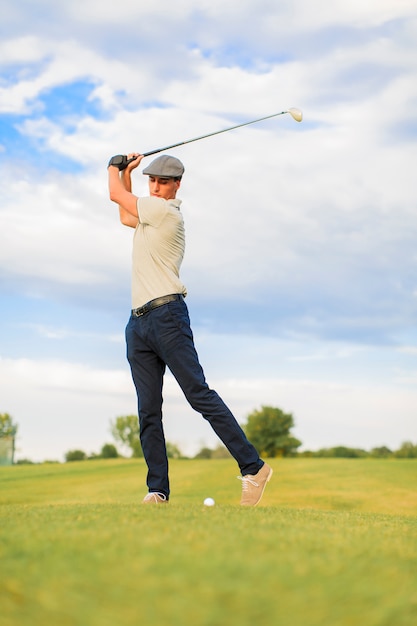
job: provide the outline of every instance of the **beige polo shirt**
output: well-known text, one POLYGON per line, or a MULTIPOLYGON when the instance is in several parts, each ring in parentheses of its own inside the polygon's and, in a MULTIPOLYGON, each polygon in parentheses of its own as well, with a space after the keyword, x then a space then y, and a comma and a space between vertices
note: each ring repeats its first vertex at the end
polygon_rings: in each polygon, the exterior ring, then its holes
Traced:
POLYGON ((183 219, 180 209, 181 200, 175 199, 167 201, 161 198, 153 197, 138 198, 137 204, 139 217, 139 223, 135 230, 133 241, 132 270, 132 309, 139 308, 151 300, 169 294, 180 293, 186 296, 186 289, 180 280, 179 273, 185 250, 185 233, 183 219))

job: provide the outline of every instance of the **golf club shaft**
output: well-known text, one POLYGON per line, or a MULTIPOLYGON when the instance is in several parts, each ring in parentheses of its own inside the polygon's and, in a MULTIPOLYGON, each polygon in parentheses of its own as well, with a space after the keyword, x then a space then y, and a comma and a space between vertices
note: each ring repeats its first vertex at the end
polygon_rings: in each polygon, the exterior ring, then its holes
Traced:
POLYGON ((191 139, 167 146, 163 148, 159 148, 154 150, 143 153, 144 157, 148 156, 167 150, 193 142, 232 130, 271 118, 288 113, 290 111, 284 111, 270 115, 251 121, 240 124, 218 131, 214 132, 191 139))

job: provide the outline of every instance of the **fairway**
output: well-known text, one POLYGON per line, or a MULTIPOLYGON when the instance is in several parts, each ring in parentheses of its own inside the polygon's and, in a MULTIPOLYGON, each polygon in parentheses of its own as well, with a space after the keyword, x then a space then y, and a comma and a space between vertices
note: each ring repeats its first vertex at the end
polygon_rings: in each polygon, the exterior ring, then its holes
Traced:
POLYGON ((141 506, 146 470, 142 460, 89 461, 59 465, 17 466, 0 469, 0 626, 111 626, 145 624, 153 626, 229 626, 270 625, 311 626, 411 626, 417 623, 417 461, 306 459, 271 460, 274 474, 260 506, 253 509, 239 507, 240 482, 236 480, 236 466, 232 460, 180 460, 171 462, 172 500, 167 506, 141 506), (202 503, 207 495, 216 499, 216 505, 207 509, 202 503))

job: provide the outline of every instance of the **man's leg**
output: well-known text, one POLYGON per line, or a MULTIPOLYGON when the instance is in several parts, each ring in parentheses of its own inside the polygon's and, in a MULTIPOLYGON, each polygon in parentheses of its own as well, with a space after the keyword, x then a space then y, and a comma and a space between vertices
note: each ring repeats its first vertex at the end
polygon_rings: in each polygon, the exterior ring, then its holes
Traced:
POLYGON ((154 492, 162 493, 168 500, 170 491, 168 473, 168 463, 162 419, 162 391, 165 366, 163 362, 146 343, 143 337, 146 331, 146 323, 144 318, 131 318, 126 328, 127 356, 131 368, 132 376, 137 391, 140 432, 140 438, 144 457, 148 467, 147 484, 149 492, 154 492))
POLYGON ((232 413, 216 392, 208 387, 194 344, 187 309, 185 302, 180 301, 170 303, 151 312, 149 318, 152 322, 152 340, 155 344, 155 349, 167 365, 178 382, 187 400, 194 410, 198 411, 210 424, 218 436, 236 460, 243 475, 249 474, 254 475, 261 469, 264 464, 253 445, 249 441, 232 413))

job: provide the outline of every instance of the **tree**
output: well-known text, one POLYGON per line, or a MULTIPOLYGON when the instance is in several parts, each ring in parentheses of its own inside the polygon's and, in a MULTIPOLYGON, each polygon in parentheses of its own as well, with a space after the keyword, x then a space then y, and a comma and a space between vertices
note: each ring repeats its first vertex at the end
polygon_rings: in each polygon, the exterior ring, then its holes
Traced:
POLYGON ((178 459, 182 457, 182 454, 179 448, 176 444, 171 443, 167 441, 166 443, 167 457, 170 458, 174 459, 178 459))
POLYGON ((7 413, 2 413, 0 416, 0 465, 13 465, 14 461, 15 443, 15 439, 18 428, 18 424, 14 423, 12 417, 7 413))
POLYGON ((369 454, 365 450, 347 447, 348 446, 339 445, 341 446, 336 446, 329 449, 329 456, 336 458, 362 458, 367 456, 369 454))
POLYGON ((142 450, 139 437, 139 428, 138 417, 135 415, 129 415, 125 416, 120 416, 116 418, 114 422, 111 422, 111 433, 115 440, 125 446, 131 449, 132 453, 132 457, 138 458, 143 456, 142 450))
POLYGON ((395 457, 398 458, 417 458, 417 445, 415 445, 410 441, 405 441, 398 450, 395 451, 395 457))
POLYGON ((0 437, 15 437, 18 429, 18 424, 14 423, 12 417, 7 413, 2 413, 0 416, 0 437))
POLYGON ((87 457, 86 453, 84 451, 77 449, 73 450, 69 450, 65 455, 65 458, 66 462, 81 461, 86 459, 87 457))
POLYGON ((371 449, 370 454, 371 457, 378 458, 389 458, 393 456, 393 453, 388 447, 384 446, 379 446, 381 447, 376 447, 371 449))
POLYGON ((194 458, 197 459, 211 459, 212 457, 212 450, 208 447, 204 446, 206 447, 202 447, 198 453, 196 454, 194 458))
POLYGON ((231 455, 227 448, 223 444, 218 444, 216 448, 212 449, 207 447, 202 447, 199 452, 195 455, 194 459, 222 459, 231 457, 231 455))
POLYGON ((100 456, 100 457, 104 459, 113 458, 118 458, 119 455, 116 447, 112 444, 107 443, 109 444, 104 444, 101 449, 100 456))
POLYGON ((230 452, 228 450, 224 445, 220 444, 218 444, 212 451, 211 459, 221 459, 230 458, 231 456, 230 452))
POLYGON ((292 436, 290 431, 294 426, 294 419, 292 414, 288 413, 284 413, 281 409, 269 406, 262 406, 260 410, 255 410, 248 416, 248 420, 244 428, 249 440, 251 441, 261 456, 271 457, 284 456, 290 456, 296 453, 296 449, 301 445, 301 441, 292 436))

